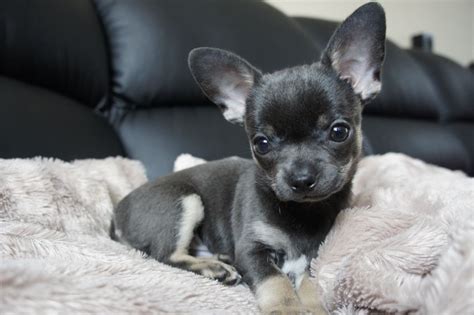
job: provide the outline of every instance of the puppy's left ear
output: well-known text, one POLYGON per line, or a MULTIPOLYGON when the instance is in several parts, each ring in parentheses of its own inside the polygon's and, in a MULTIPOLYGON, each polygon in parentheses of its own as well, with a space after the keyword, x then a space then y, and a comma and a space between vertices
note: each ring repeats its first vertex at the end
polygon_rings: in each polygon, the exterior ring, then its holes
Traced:
POLYGON ((243 124, 246 108, 246 101, 253 86, 261 76, 260 71, 253 67, 250 63, 233 53, 220 49, 203 47, 194 49, 189 53, 188 62, 191 72, 204 94, 220 108, 225 118, 230 122, 239 124, 243 124))
POLYGON ((332 36, 324 52, 320 63, 335 70, 339 77, 343 80, 347 80, 351 85, 355 93, 361 98, 364 103, 376 96, 381 91, 381 70, 384 58, 385 50, 385 37, 386 27, 385 14, 383 9, 378 3, 372 2, 364 5, 359 8, 353 13, 340 25, 332 36))

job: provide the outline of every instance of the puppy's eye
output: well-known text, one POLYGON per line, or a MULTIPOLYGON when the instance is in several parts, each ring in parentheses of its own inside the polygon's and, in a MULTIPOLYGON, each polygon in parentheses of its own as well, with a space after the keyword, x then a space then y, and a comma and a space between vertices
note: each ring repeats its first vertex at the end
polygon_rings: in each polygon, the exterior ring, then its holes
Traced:
POLYGON ((254 138, 253 143, 255 151, 260 154, 263 155, 267 153, 271 150, 271 146, 269 141, 266 137, 262 136, 258 136, 254 138))
POLYGON ((345 141, 348 137, 350 132, 350 130, 349 126, 343 123, 335 123, 331 128, 330 135, 330 139, 335 142, 341 142, 345 141))

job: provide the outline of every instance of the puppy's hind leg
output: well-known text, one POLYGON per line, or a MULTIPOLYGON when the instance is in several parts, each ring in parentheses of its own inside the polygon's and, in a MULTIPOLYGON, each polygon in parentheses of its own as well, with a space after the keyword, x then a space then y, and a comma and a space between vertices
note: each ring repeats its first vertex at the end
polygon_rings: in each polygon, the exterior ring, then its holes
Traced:
POLYGON ((181 205, 182 211, 181 220, 179 224, 178 235, 175 249, 165 262, 170 265, 202 275, 206 277, 220 281, 224 284, 231 285, 239 283, 241 278, 236 269, 232 266, 224 262, 226 258, 222 255, 215 255, 211 257, 202 257, 198 258, 189 254, 189 247, 194 236, 195 230, 204 218, 204 207, 201 198, 196 194, 191 194, 181 199, 181 205))

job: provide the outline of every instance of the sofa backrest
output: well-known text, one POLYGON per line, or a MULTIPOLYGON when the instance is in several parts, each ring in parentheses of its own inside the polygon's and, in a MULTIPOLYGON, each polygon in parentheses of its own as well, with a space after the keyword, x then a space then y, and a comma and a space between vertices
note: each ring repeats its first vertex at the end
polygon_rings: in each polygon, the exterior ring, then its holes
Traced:
POLYGON ((190 49, 202 46, 218 47, 236 52, 264 71, 271 71, 297 64, 311 63, 319 58, 319 51, 310 38, 295 21, 263 2, 250 0, 236 1, 219 1, 211 0, 189 1, 184 0, 164 1, 129 1, 97 0, 99 14, 102 18, 112 57, 113 97, 109 114, 118 130, 127 151, 133 157, 144 161, 151 177, 169 172, 176 156, 185 151, 209 160, 231 155, 250 156, 249 146, 243 128, 229 124, 223 119, 217 107, 206 99, 195 83, 188 69, 187 59, 190 49))
MULTIPOLYGON (((189 1, 185 0, 94 0, 86 1, 40 0, 0 1, 0 157, 23 157, 39 155, 68 159, 114 155, 125 155, 143 161, 151 178, 171 172, 173 161, 178 154, 186 152, 208 159, 215 159, 232 155, 249 156, 248 142, 242 128, 227 123, 221 116, 219 110, 202 95, 187 69, 187 53, 196 46, 213 46, 236 52, 267 73, 288 66, 317 61, 337 23, 307 18, 289 18, 264 2, 253 0, 230 1, 214 0, 189 1)), ((372 153, 398 151, 441 165, 474 174, 474 117, 472 72, 451 61, 436 55, 401 49, 388 41, 382 93, 375 101, 367 106, 364 116, 364 130, 372 153)))
POLYGON ((0 157, 5 158, 17 157, 46 156, 61 158, 66 160, 124 154, 120 140, 108 122, 102 117, 93 114, 93 110, 108 103, 109 73, 107 51, 100 21, 96 13, 95 6, 90 1, 36 0, 16 0, 0 2, 0 157))

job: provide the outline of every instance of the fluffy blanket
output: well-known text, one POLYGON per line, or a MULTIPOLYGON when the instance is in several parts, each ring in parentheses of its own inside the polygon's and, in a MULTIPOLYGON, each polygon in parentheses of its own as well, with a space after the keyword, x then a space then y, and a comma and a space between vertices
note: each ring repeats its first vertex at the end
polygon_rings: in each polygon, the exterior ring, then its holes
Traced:
POLYGON ((326 309, 337 314, 367 314, 375 312, 403 314, 409 313, 426 314, 474 314, 474 179, 466 177, 463 173, 436 167, 399 154, 387 154, 383 156, 366 157, 361 161, 354 183, 354 200, 351 208, 344 211, 338 216, 335 225, 321 247, 317 258, 312 263, 312 272, 326 309))
MULTIPOLYGON (((143 257, 141 253, 110 240, 108 233, 113 206, 131 190, 147 180, 143 168, 138 162, 118 158, 88 160, 69 163, 46 159, 22 160, 0 160, 0 288, 2 314, 35 313, 233 313, 256 313, 255 299, 245 286, 226 287, 215 282, 143 257)), ((354 180, 354 206, 340 213, 335 226, 321 248, 320 256, 312 262, 313 279, 318 287, 323 303, 329 312, 341 314, 364 314, 378 311, 382 312, 432 314, 474 314, 473 288, 474 257, 473 252, 474 223, 473 219, 474 181, 463 174, 428 165, 403 155, 389 154, 364 159, 354 180)), ((185 155, 178 162, 178 167, 201 162, 185 155)))

